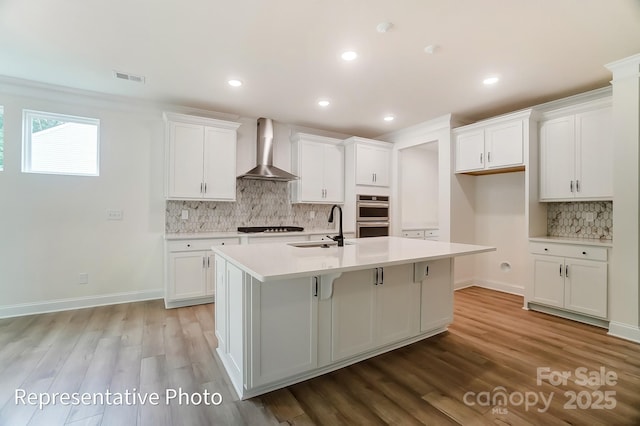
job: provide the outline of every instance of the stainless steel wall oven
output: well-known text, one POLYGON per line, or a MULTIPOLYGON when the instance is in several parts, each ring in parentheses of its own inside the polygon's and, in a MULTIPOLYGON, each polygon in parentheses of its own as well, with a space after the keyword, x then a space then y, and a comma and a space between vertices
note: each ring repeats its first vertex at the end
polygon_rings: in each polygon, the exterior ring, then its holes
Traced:
POLYGON ((389 196, 357 195, 356 206, 356 238, 384 236, 389 236, 389 196))

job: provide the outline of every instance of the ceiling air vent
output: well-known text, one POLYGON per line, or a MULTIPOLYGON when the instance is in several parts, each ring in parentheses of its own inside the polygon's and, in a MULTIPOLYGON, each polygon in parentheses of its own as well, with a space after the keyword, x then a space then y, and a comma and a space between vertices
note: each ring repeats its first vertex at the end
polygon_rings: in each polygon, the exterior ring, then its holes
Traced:
POLYGON ((114 71, 114 76, 119 79, 127 80, 138 83, 145 83, 145 77, 143 76, 139 76, 122 72, 116 71, 114 71))

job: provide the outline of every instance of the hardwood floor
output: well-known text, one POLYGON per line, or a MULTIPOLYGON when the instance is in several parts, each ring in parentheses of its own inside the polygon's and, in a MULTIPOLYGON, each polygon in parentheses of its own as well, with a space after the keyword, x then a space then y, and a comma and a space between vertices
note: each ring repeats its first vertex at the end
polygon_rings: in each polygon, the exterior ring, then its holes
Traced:
POLYGON ((304 425, 458 424, 539 425, 640 425, 640 345, 607 336, 603 329, 521 309, 523 298, 473 287, 455 293, 455 322, 446 333, 308 381, 246 401, 237 400, 212 353, 217 344, 214 333, 213 304, 165 311, 162 301, 134 303, 0 320, 0 425, 274 425, 281 424, 304 425), (158 404, 111 400, 112 404, 48 404, 41 409, 27 399, 29 394, 50 396, 64 392, 104 396, 108 389, 112 395, 130 393, 132 398, 158 393, 158 404), (208 393, 222 396, 221 405, 197 405, 188 398, 208 393), (186 399, 165 404, 165 397, 181 388, 186 399), (547 367, 546 374, 538 383, 538 369, 547 367), (571 374, 562 384, 560 372, 571 374), (24 392, 24 400, 16 400, 17 392, 24 392))

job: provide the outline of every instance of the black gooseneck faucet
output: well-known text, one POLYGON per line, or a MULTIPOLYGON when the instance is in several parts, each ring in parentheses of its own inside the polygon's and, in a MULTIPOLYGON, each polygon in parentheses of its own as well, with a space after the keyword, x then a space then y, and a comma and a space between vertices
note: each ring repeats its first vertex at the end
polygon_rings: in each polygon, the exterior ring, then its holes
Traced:
POLYGON ((336 237, 332 237, 328 236, 327 237, 337 242, 339 247, 344 247, 343 222, 343 216, 342 212, 341 207, 337 205, 333 205, 328 219, 328 223, 333 223, 334 219, 334 210, 337 206, 340 214, 339 227, 339 233, 336 237))

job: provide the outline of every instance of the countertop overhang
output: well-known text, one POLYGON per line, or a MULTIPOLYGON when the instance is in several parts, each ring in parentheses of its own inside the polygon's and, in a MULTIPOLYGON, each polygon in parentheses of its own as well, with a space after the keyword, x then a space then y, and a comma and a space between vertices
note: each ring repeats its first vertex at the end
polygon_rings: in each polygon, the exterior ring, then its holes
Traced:
POLYGON ((373 238, 350 239, 344 247, 331 246, 327 248, 305 248, 295 247, 285 243, 274 243, 254 245, 229 245, 212 247, 214 253, 233 263, 260 281, 265 282, 318 275, 339 273, 364 269, 371 267, 383 267, 495 251, 494 247, 393 237, 377 237, 373 238))

